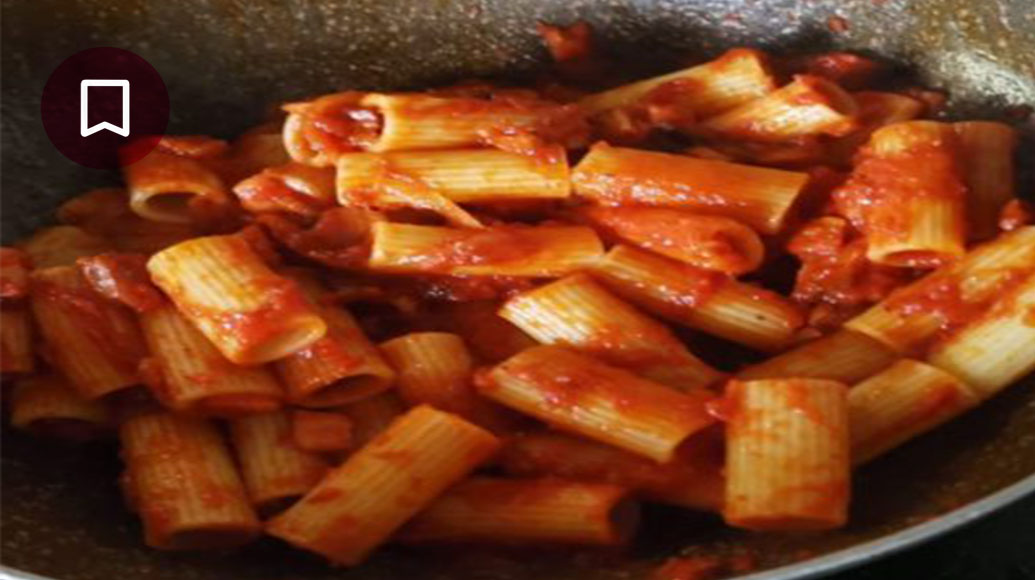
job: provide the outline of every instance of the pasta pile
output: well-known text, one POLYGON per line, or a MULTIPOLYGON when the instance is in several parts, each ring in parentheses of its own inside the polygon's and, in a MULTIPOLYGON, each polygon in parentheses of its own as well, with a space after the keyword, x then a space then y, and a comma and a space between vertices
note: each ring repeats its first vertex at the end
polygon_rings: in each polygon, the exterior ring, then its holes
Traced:
MULTIPOLYGON (((148 156, 124 168, 125 189, 92 190, 59 207, 59 222, 0 252, 2 375, 16 383, 8 407, 15 428, 78 440, 117 431, 126 472, 120 483, 151 547, 173 550, 234 547, 265 533, 343 565, 357 565, 384 542, 622 544, 634 535, 640 500, 719 513, 731 527, 771 531, 824 530, 846 525, 852 469, 984 402, 1035 368, 1035 225, 1014 188, 1015 129, 997 122, 941 122, 933 92, 875 90, 877 63, 841 52, 786 60, 741 47, 698 66, 592 93, 550 83, 528 90, 469 84, 420 93, 342 92, 284 106, 285 118, 257 127, 230 143, 207 137, 163 137, 148 156), (757 353, 737 368, 719 364, 715 342, 757 353), (792 289, 778 279, 796 271, 792 289)), ((545 28, 546 36, 568 74, 588 70, 579 29, 545 28)))

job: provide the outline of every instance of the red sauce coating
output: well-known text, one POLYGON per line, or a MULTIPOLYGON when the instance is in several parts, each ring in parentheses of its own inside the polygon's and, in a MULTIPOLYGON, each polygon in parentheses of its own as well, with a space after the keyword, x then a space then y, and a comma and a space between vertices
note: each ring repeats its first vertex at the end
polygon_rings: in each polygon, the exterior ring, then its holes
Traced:
POLYGON ((348 269, 356 269, 366 264, 370 250, 370 225, 375 221, 383 219, 379 213, 359 208, 341 207, 324 211, 313 225, 306 227, 287 217, 271 214, 260 215, 256 220, 265 227, 275 239, 300 255, 330 267, 348 269))
POLYGON ((167 136, 162 137, 158 144, 157 149, 162 152, 193 159, 202 159, 218 157, 226 152, 229 146, 225 141, 202 135, 196 136, 167 136))
POLYGON ((452 237, 424 253, 410 258, 406 264, 426 272, 449 274, 455 267, 506 264, 527 260, 546 249, 535 236, 528 235, 532 230, 524 225, 508 225, 482 229, 456 230, 452 237))
POLYGON ((350 91, 322 97, 310 102, 291 104, 284 107, 287 112, 301 116, 302 120, 299 132, 309 150, 315 154, 321 154, 332 159, 344 153, 353 152, 369 146, 379 137, 384 122, 377 110, 361 107, 359 103, 365 93, 350 91))
POLYGON ((908 282, 912 277, 909 270, 873 263, 866 256, 866 240, 861 238, 852 239, 855 235, 847 222, 838 217, 824 217, 808 223, 793 236, 788 245, 788 250, 802 261, 802 265, 798 272, 792 297, 800 303, 825 306, 820 328, 834 327, 866 307, 881 300, 896 288, 908 282))
POLYGON ((294 410, 291 415, 292 425, 292 438, 297 447, 305 451, 316 452, 326 452, 343 451, 350 448, 352 441, 352 424, 348 417, 340 413, 299 410, 294 410))
POLYGON ((863 88, 873 83, 886 71, 886 67, 871 59, 851 53, 835 51, 804 56, 789 60, 788 65, 792 72, 801 72, 822 77, 835 82, 845 89, 856 90, 863 88))
POLYGON ((269 168, 238 183, 233 189, 245 210, 256 213, 280 211, 306 216, 313 216, 334 207, 334 171, 326 168, 312 168, 294 164, 281 168, 269 168))
POLYGON ((590 82, 599 78, 607 67, 597 52, 592 28, 585 21, 578 21, 568 26, 557 26, 538 21, 536 29, 543 41, 557 66, 557 70, 563 77, 584 82, 590 82))
POLYGON ((830 16, 827 20, 827 27, 831 32, 842 33, 849 31, 849 24, 848 20, 840 16, 830 16))
POLYGON ((625 241, 633 244, 705 269, 716 270, 732 275, 744 274, 758 267, 764 255, 764 248, 756 233, 746 226, 732 219, 715 216, 703 216, 675 209, 626 207, 618 208, 589 206, 580 209, 578 215, 587 220, 607 238, 614 241, 625 241))
MULTIPOLYGON (((875 155, 872 151, 864 151, 848 181, 834 192, 833 199, 839 214, 849 219, 855 227, 866 234, 869 239, 901 240, 908 230, 908 224, 913 218, 908 211, 903 211, 903 204, 912 198, 936 198, 963 201, 966 194, 952 143, 944 140, 915 146, 894 156, 883 157, 875 155)), ((937 266, 943 260, 944 256, 931 256, 917 266, 925 267, 937 266)), ((960 223, 955 226, 963 229, 964 224, 960 223)))
POLYGON ((1000 213, 998 222, 999 228, 1003 231, 1012 231, 1024 226, 1035 224, 1035 204, 1021 199, 1012 199, 1004 205, 1000 213))
POLYGON ((77 264, 84 277, 94 290, 103 296, 122 303, 138 312, 145 312, 162 306, 165 302, 164 297, 152 282, 146 267, 147 257, 139 254, 109 254, 78 258, 77 264))
POLYGON ((937 331, 917 344, 907 344, 914 352, 923 353, 933 344, 944 340, 972 321, 983 318, 990 307, 1031 273, 1030 269, 1019 269, 999 273, 1000 279, 995 287, 972 297, 964 296, 961 290, 962 278, 957 274, 948 273, 931 275, 890 295, 884 303, 886 309, 899 315, 905 319, 916 317, 933 319, 937 325, 937 331))
POLYGON ((27 294, 29 285, 28 273, 31 268, 31 259, 24 251, 9 247, 0 247, 0 299, 9 299, 22 298, 27 294))
MULTIPOLYGON (((34 297, 47 302, 65 313, 68 318, 75 321, 76 326, 104 355, 107 361, 125 375, 135 376, 138 369, 139 361, 147 354, 143 339, 131 313, 120 304, 107 300, 92 290, 85 284, 69 286, 38 279, 31 282, 31 292, 34 297)), ((73 353, 55 353, 55 356, 69 356, 73 353)))
POLYGON ((723 563, 718 557, 704 556, 693 556, 691 557, 674 557, 667 560, 651 574, 651 580, 713 580, 719 577, 723 570, 723 563))

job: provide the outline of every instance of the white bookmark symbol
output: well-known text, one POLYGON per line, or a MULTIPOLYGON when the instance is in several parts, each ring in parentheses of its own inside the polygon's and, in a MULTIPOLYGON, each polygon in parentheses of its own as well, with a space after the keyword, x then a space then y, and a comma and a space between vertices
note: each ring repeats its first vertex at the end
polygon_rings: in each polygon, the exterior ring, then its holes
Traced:
POLYGON ((105 129, 127 138, 130 130, 129 119, 130 108, 129 97, 129 80, 99 79, 83 79, 80 86, 80 134, 84 137, 105 129), (122 87, 122 124, 118 126, 108 122, 103 122, 90 126, 88 122, 89 87, 122 87))

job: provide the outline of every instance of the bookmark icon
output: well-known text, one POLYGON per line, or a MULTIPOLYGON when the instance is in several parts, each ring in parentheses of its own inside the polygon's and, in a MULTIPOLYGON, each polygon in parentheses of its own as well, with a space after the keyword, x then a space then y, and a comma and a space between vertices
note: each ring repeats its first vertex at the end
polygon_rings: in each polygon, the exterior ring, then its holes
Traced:
POLYGON ((122 137, 128 137, 130 130, 130 92, 129 80, 103 79, 83 79, 80 84, 80 136, 85 137, 106 129, 122 137), (122 119, 120 126, 105 121, 90 126, 88 119, 89 103, 89 87, 121 87, 122 91, 121 105, 122 119))

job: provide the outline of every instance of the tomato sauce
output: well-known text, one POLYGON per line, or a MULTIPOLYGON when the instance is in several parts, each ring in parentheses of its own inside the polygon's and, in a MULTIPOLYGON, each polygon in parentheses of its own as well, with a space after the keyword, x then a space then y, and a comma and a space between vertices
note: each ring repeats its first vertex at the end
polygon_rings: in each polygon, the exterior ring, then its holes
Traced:
POLYGON ((836 326, 865 307, 880 301, 895 289, 911 280, 913 275, 910 270, 873 263, 866 256, 867 249, 866 240, 855 236, 847 222, 837 217, 823 217, 808 223, 791 238, 787 249, 801 261, 792 296, 797 301, 803 304, 825 306, 827 310, 820 327, 836 326))
MULTIPOLYGON (((31 282, 32 295, 62 311, 104 356, 106 361, 125 375, 136 376, 139 362, 146 354, 146 347, 133 316, 119 304, 107 300, 84 284, 73 286, 38 279, 31 282)), ((67 352, 55 352, 55 356, 72 356, 67 352)))
POLYGON ((801 72, 822 77, 834 82, 847 90, 857 90, 868 86, 875 82, 881 75, 887 71, 887 67, 871 59, 851 53, 837 51, 804 56, 792 59, 788 62, 788 68, 793 72, 801 72))
POLYGON ((434 272, 448 274, 458 267, 469 266, 500 265, 534 259, 536 255, 546 250, 548 246, 542 244, 536 236, 530 235, 534 230, 518 225, 498 226, 481 230, 455 230, 450 238, 421 254, 410 257, 405 261, 405 265, 427 272, 434 272))
POLYGON ((331 267, 351 270, 363 267, 366 263, 370 252, 370 227, 373 222, 384 218, 376 212, 352 207, 341 207, 324 211, 313 225, 307 227, 287 217, 271 214, 258 215, 257 222, 266 227, 273 237, 299 255, 331 267))
POLYGON ((1000 230, 1007 232, 1015 230, 1025 226, 1035 224, 1035 206, 1030 202, 1019 199, 1012 199, 1004 205, 1000 213, 998 223, 1000 230))
POLYGON ((910 199, 937 198, 963 202, 966 193, 952 148, 940 143, 915 147, 905 153, 886 158, 864 152, 847 182, 833 193, 833 200, 839 214, 849 219, 854 226, 872 239, 903 241, 909 230, 909 222, 915 218, 903 207, 910 199))
POLYGON ((78 258, 77 264, 84 277, 94 290, 104 296, 128 306, 137 312, 145 312, 162 306, 165 302, 164 297, 152 282, 146 267, 147 258, 139 254, 100 254, 95 256, 78 258))
POLYGON ((31 268, 31 261, 28 255, 23 250, 7 247, 0 247, 0 299, 12 299, 24 297, 28 292, 28 273, 31 268))

